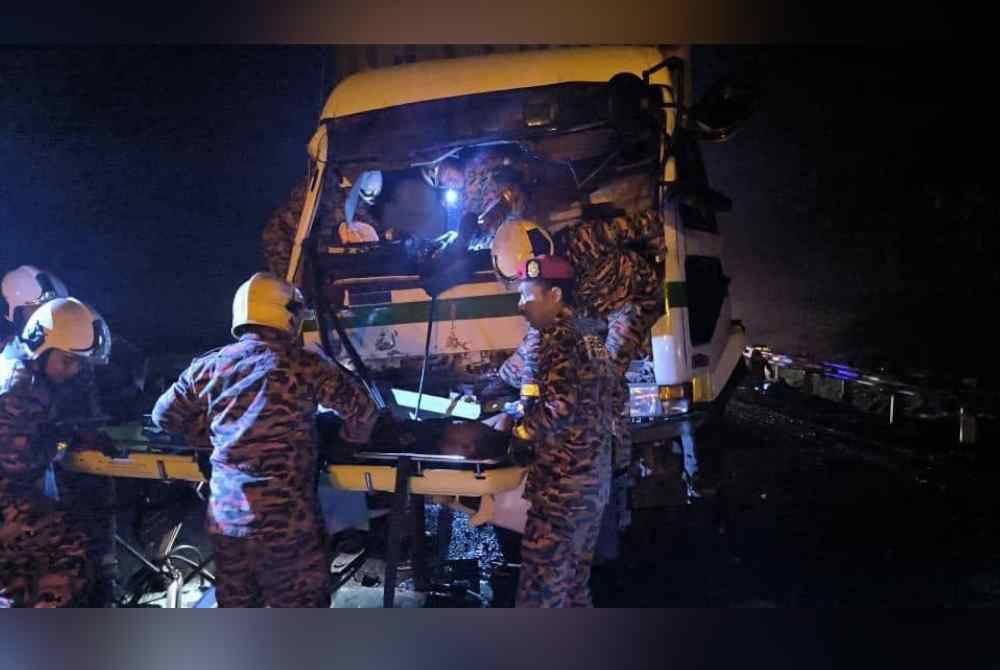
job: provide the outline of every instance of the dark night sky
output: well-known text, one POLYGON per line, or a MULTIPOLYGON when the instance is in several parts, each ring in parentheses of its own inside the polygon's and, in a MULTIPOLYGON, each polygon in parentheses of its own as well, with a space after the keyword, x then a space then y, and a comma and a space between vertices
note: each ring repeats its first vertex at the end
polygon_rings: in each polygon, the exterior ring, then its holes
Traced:
MULTIPOLYGON (((977 307, 995 295, 998 283, 991 256, 997 207, 985 165, 995 142, 973 124, 990 122, 986 98, 966 56, 915 50, 765 47, 696 48, 696 88, 727 71, 747 67, 761 76, 764 92, 754 120, 730 143, 704 146, 713 185, 734 198, 734 213, 721 215, 725 261, 737 310, 755 339, 775 347, 856 360, 894 358, 929 365, 939 361, 942 346, 959 353, 956 365, 970 366, 988 343, 977 307)), ((113 329, 144 342, 185 349, 212 346, 226 339, 230 300, 235 287, 261 264, 258 235, 267 217, 305 170, 305 149, 330 79, 327 50, 313 47, 156 48, 0 49, 0 269, 31 262, 51 268, 106 315, 113 329)))
POLYGON ((696 81, 703 85, 719 73, 749 67, 762 75, 763 92, 757 113, 740 136, 723 145, 703 145, 714 185, 734 198, 734 210, 720 218, 724 233, 724 257, 738 314, 748 323, 752 338, 784 351, 799 351, 867 364, 880 362, 983 376, 996 365, 985 309, 995 301, 1000 279, 994 259, 998 209, 993 180, 997 141, 989 124, 989 96, 980 73, 983 49, 725 47, 705 49, 696 81))
POLYGON ((30 262, 51 268, 77 293, 93 302, 115 329, 144 341, 162 338, 178 346, 200 347, 226 336, 230 300, 237 285, 260 265, 259 232, 270 210, 279 203, 306 168, 305 143, 314 128, 322 98, 324 50, 309 48, 167 48, 0 51, 0 125, 0 227, 3 231, 0 267, 30 262))

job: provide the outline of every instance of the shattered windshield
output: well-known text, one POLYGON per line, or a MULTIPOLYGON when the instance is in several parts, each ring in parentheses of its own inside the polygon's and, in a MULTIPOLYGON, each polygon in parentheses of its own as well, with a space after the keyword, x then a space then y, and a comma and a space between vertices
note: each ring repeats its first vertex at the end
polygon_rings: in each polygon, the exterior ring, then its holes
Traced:
POLYGON ((330 151, 340 163, 361 162, 402 163, 422 159, 449 147, 493 141, 525 139, 603 125, 608 116, 608 86, 604 83, 572 83, 480 94, 402 105, 329 120, 330 151))

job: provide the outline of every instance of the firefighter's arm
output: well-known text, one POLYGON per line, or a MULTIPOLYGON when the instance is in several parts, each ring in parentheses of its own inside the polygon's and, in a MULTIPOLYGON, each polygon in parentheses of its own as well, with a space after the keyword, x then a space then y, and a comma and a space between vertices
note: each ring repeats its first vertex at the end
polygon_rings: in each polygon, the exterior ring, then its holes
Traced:
POLYGON ((177 381, 159 397, 151 413, 151 419, 155 426, 166 432, 185 436, 190 438, 203 423, 200 419, 205 415, 207 401, 199 392, 197 380, 202 370, 202 363, 196 362, 181 374, 177 381))
POLYGON ((643 242, 664 236, 663 222, 659 215, 653 210, 645 210, 638 212, 632 212, 607 220, 589 222, 584 225, 592 230, 592 234, 605 244, 619 246, 632 243, 643 242))
POLYGON ((519 390, 526 380, 523 379, 525 370, 532 367, 532 362, 536 356, 540 340, 540 335, 538 329, 531 327, 522 342, 514 353, 503 363, 498 372, 500 379, 509 386, 519 390))
POLYGON ((318 372, 317 403, 333 410, 343 419, 340 436, 348 442, 367 443, 378 418, 377 407, 362 383, 336 364, 316 356, 320 368, 318 372))
POLYGON ((531 441, 543 438, 546 434, 567 427, 577 400, 577 386, 576 369, 574 358, 577 352, 575 344, 560 331, 543 334, 538 353, 539 376, 539 399, 529 405, 524 416, 514 427, 512 433, 517 439, 531 441))
POLYGON ((508 386, 515 389, 520 388, 520 381, 525 365, 525 359, 520 347, 501 365, 498 371, 498 376, 501 381, 508 386))

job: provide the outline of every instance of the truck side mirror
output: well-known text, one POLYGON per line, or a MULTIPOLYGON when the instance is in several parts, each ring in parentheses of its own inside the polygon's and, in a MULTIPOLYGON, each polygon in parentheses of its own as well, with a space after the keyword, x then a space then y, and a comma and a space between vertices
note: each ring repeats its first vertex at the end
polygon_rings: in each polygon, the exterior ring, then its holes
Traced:
POLYGON ((757 95, 755 87, 748 82, 732 79, 724 79, 715 83, 692 107, 689 114, 691 126, 699 140, 713 142, 724 142, 732 137, 752 115, 757 95))

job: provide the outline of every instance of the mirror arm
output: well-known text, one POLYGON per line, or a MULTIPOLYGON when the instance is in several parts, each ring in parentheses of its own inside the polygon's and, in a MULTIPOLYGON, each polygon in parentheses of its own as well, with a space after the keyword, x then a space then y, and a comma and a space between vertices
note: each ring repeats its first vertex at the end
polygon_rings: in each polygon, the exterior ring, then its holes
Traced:
POLYGON ((649 85, 651 75, 661 69, 665 67, 672 71, 683 68, 683 60, 675 56, 674 56, 664 60, 650 68, 643 71, 642 76, 643 80, 646 85, 649 85))
POLYGON ((685 125, 688 111, 683 98, 684 84, 683 78, 685 73, 684 60, 676 56, 672 56, 642 72, 642 78, 646 86, 650 85, 650 76, 661 69, 666 68, 671 72, 671 86, 666 87, 671 91, 674 101, 670 103, 664 103, 663 108, 673 108, 677 110, 679 118, 678 125, 685 125))

